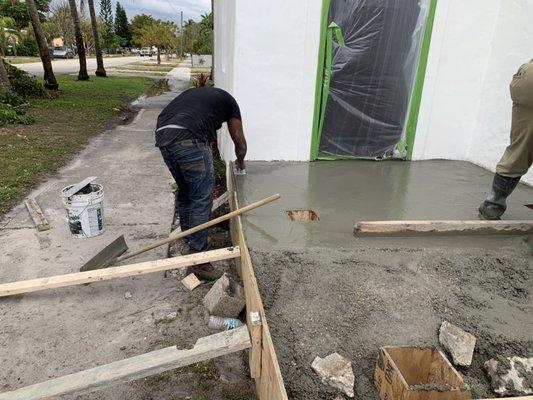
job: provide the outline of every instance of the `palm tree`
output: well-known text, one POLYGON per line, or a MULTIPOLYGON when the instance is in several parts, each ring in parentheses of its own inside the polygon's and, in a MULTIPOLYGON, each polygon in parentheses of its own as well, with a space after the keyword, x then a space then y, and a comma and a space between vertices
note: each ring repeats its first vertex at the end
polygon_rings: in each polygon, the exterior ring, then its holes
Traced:
POLYGON ((74 26, 76 42, 80 67, 78 75, 78 80, 89 80, 89 76, 87 72, 87 64, 86 60, 85 47, 83 39, 79 17, 76 2, 76 0, 68 0, 71 11, 74 26))
POLYGON ((59 86, 53 72, 52 64, 48 46, 45 38, 42 29, 37 8, 34 0, 26 0, 27 10, 32 24, 39 50, 40 56, 43 66, 44 73, 45 87, 52 90, 58 90, 59 86))
POLYGON ((94 6, 94 0, 88 0, 88 5, 89 9, 93 35, 97 63, 96 76, 102 77, 106 77, 106 72, 104 66, 101 48, 100 49, 99 36, 97 22, 94 6))
POLYGON ((3 58, 0 55, 0 94, 2 94, 8 91, 11 91, 12 89, 11 83, 10 83, 7 71, 4 64, 3 58))

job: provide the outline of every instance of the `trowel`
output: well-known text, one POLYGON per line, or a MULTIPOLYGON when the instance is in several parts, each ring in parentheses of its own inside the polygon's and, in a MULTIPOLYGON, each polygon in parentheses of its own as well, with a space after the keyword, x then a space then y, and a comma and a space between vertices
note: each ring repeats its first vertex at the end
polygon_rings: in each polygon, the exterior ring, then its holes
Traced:
POLYGON ((202 224, 182 232, 178 229, 172 232, 168 237, 127 253, 128 248, 123 235, 119 237, 107 246, 80 268, 80 271, 85 271, 106 268, 113 265, 118 262, 125 260, 145 252, 174 241, 218 224, 229 219, 272 202, 280 198, 280 194, 275 194, 262 199, 247 206, 243 207, 202 224))

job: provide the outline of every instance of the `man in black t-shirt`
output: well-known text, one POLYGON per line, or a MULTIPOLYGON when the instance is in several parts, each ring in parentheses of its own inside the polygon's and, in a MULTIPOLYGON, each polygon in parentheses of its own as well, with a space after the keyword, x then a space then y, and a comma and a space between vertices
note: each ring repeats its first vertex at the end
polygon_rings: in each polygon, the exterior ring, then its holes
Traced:
MULTIPOLYGON (((226 122, 235 147, 237 170, 244 170, 244 159, 247 149, 246 141, 244 136, 239 106, 233 97, 222 89, 210 87, 200 87, 186 90, 169 103, 158 117, 155 137, 156 145, 160 150, 164 160, 178 186, 177 197, 181 231, 187 230, 210 220, 213 198, 214 174, 211 149, 210 145, 216 138, 216 131, 226 122)), ((188 243, 191 252, 200 252, 208 250, 207 229, 189 236, 188 243)))

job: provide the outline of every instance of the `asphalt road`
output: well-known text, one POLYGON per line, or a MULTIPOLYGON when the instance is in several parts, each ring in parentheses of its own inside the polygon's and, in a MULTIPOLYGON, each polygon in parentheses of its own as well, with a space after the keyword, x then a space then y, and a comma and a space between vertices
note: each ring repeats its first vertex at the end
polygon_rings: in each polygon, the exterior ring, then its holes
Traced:
MULTIPOLYGON (((74 59, 64 60, 57 59, 52 61, 53 68, 55 75, 60 75, 76 73, 79 68, 79 63, 77 58, 74 59)), ((115 67, 131 63, 142 60, 143 58, 136 56, 131 56, 127 57, 114 57, 104 58, 104 66, 109 67, 115 67)), ((41 62, 31 62, 33 63, 16 64, 18 68, 22 69, 30 74, 42 77, 43 75, 43 70, 41 62)), ((87 58, 87 65, 89 73, 90 73, 96 69, 96 58, 87 58)))

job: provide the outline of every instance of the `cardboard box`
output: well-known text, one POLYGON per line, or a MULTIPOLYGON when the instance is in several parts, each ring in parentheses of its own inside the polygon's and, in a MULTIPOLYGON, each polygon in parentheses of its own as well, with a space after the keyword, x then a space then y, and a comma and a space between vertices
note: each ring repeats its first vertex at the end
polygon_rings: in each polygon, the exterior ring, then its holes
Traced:
POLYGON ((387 346, 380 349, 374 375, 374 381, 379 394, 380 400, 467 400, 471 398, 470 390, 461 377, 441 351, 433 347, 405 347, 387 346))

